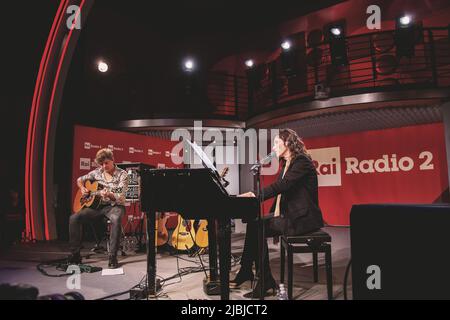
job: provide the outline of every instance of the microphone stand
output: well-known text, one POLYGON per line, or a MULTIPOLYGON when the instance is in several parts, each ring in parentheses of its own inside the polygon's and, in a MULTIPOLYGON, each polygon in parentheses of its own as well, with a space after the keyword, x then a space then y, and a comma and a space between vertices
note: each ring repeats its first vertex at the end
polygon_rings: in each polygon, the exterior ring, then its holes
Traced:
POLYGON ((261 171, 262 163, 258 163, 253 165, 250 170, 254 177, 254 183, 255 189, 257 193, 256 196, 258 200, 259 210, 259 214, 257 219, 258 233, 258 252, 261 253, 259 257, 259 278, 258 280, 260 285, 259 289, 261 290, 259 292, 260 300, 264 300, 265 291, 264 290, 264 282, 265 278, 264 269, 265 248, 264 244, 265 238, 265 231, 263 211, 263 199, 264 199, 261 182, 261 171))

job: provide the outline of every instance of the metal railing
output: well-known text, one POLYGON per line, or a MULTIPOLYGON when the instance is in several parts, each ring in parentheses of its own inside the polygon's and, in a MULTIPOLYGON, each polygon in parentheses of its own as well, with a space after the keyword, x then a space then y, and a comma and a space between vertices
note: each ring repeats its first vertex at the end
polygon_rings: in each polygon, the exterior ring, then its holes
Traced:
POLYGON ((215 116, 232 118, 244 120, 251 116, 270 110, 300 102, 309 101, 323 97, 332 97, 369 92, 410 89, 437 88, 450 87, 450 36, 448 27, 441 28, 416 28, 415 35, 414 53, 410 57, 397 55, 396 30, 385 31, 351 36, 345 39, 346 43, 347 65, 336 66, 332 62, 330 43, 326 41, 314 46, 304 47, 302 51, 297 51, 293 61, 295 66, 291 66, 288 72, 281 56, 271 62, 257 66, 252 75, 246 77, 217 73, 210 73, 207 80, 207 88, 208 101, 215 116))

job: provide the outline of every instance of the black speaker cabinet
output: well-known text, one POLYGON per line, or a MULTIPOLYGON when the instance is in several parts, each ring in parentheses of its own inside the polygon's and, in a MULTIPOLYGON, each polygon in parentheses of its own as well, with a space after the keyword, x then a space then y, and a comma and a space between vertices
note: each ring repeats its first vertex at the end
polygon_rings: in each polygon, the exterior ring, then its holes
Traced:
POLYGON ((350 218, 352 267, 352 277, 353 299, 450 299, 450 205, 426 205, 379 204, 375 205, 356 205, 352 207, 350 218))

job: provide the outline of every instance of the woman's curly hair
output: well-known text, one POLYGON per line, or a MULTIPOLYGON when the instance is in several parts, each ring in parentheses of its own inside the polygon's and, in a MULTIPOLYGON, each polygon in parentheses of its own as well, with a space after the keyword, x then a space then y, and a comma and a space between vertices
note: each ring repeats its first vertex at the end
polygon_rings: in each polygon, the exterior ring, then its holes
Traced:
POLYGON ((306 156, 311 159, 311 157, 307 150, 303 141, 302 140, 294 130, 290 129, 281 129, 279 132, 279 138, 284 142, 286 146, 290 151, 293 159, 302 154, 306 156))

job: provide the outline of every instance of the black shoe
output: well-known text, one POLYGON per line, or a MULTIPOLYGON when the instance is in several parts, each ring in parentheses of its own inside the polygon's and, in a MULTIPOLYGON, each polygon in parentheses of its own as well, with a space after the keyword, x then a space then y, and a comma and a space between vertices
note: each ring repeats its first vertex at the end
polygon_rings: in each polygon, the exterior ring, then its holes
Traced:
POLYGON ((112 254, 109 258, 109 262, 108 266, 111 270, 112 269, 118 268, 118 263, 117 256, 113 255, 112 254))
POLYGON ((250 272, 242 271, 242 269, 241 269, 236 276, 235 279, 231 280, 229 286, 231 288, 239 288, 243 283, 247 281, 251 281, 251 286, 253 286, 254 275, 253 274, 250 270, 250 272))
POLYGON ((67 259, 67 263, 70 265, 78 265, 82 263, 82 258, 79 252, 77 252, 69 255, 67 259))
MULTIPOLYGON (((267 280, 265 281, 265 285, 264 296, 275 296, 277 291, 277 286, 275 280, 271 279, 272 280, 267 280)), ((253 291, 251 291, 243 295, 245 298, 254 299, 259 299, 260 297, 260 282, 258 281, 253 291)))

